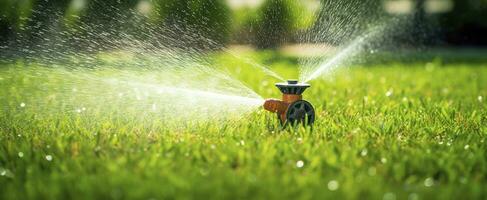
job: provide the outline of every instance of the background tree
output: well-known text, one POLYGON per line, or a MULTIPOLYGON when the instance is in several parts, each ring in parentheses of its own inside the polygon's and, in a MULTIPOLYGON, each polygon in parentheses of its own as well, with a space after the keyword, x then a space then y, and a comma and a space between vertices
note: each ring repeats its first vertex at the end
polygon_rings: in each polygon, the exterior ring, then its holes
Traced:
POLYGON ((445 34, 445 38, 448 43, 458 45, 487 45, 487 0, 453 0, 454 5, 452 11, 445 13, 438 17, 442 28, 445 34))
POLYGON ((382 5, 382 1, 372 0, 340 0, 339 2, 332 0, 320 0, 321 6, 314 25, 310 32, 311 36, 308 37, 309 42, 324 42, 332 44, 338 44, 345 43, 353 39, 359 35, 363 34, 367 27, 377 23, 384 14, 382 5))
POLYGON ((22 32, 21 30, 25 28, 27 20, 26 19, 30 17, 31 12, 32 0, 2 0, 0 3, 0 45, 5 45, 12 42, 12 41, 18 33, 22 32))
POLYGON ((104 27, 102 28, 120 29, 124 26, 120 27, 120 26, 127 22, 127 17, 134 12, 132 10, 137 4, 140 0, 88 0, 88 3, 84 12, 81 17, 85 23, 92 25, 99 25, 104 27))
POLYGON ((43 38, 48 34, 51 34, 61 30, 59 30, 60 23, 64 17, 64 13, 69 4, 72 0, 34 0, 31 12, 32 12, 30 17, 27 23, 27 39, 30 42, 37 42, 43 38))
POLYGON ((169 35, 173 35, 182 39, 182 43, 204 49, 212 49, 224 45, 228 40, 230 28, 230 10, 224 0, 159 0, 157 3, 157 11, 160 18, 165 29, 171 32, 169 35))
POLYGON ((82 50, 95 53, 101 51, 119 48, 123 45, 112 43, 116 41, 123 41, 119 39, 130 32, 130 28, 138 26, 130 21, 130 15, 133 13, 132 10, 139 0, 83 0, 84 3, 82 7, 75 11, 70 7, 66 14, 64 24, 67 31, 65 36, 67 39, 66 45, 78 50, 82 50))
POLYGON ((285 42, 291 37, 293 29, 294 19, 292 8, 292 4, 290 0, 268 0, 264 2, 264 3, 258 12, 259 12, 257 19, 255 35, 253 42, 256 47, 261 49, 268 48, 277 48, 285 42))

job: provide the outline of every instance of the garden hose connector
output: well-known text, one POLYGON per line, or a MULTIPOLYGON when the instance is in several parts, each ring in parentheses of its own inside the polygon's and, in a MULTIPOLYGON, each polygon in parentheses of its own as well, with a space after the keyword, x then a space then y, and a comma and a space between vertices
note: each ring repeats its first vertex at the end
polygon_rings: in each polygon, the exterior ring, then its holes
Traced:
POLYGON ((296 80, 289 80, 284 83, 279 83, 275 84, 278 89, 282 92, 282 100, 274 99, 267 99, 263 104, 264 109, 277 114, 277 116, 282 125, 286 125, 289 124, 294 125, 299 124, 308 125, 312 125, 315 119, 315 112, 313 106, 308 102, 302 99, 302 93, 311 85, 304 83, 300 83, 296 80))

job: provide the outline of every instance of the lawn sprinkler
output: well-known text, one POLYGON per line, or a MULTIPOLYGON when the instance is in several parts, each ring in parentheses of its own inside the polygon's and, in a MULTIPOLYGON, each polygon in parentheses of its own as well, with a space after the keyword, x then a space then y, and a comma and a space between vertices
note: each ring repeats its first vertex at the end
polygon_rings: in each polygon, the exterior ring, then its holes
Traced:
POLYGON ((274 99, 267 99, 263 106, 265 110, 276 113, 278 118, 283 126, 287 124, 295 125, 298 124, 308 125, 312 125, 315 119, 315 114, 313 106, 309 102, 302 99, 302 93, 311 85, 304 83, 300 83, 296 80, 289 80, 284 83, 279 83, 275 84, 278 89, 282 92, 282 100, 274 99))

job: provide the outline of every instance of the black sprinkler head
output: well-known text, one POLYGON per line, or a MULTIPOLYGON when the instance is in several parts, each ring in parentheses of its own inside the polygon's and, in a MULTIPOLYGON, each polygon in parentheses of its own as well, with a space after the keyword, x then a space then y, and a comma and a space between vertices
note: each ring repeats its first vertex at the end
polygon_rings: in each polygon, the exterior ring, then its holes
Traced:
POLYGON ((300 83, 296 80, 287 80, 287 82, 283 83, 277 83, 275 84, 283 94, 290 94, 301 95, 306 89, 306 88, 310 87, 310 85, 305 83, 300 83))

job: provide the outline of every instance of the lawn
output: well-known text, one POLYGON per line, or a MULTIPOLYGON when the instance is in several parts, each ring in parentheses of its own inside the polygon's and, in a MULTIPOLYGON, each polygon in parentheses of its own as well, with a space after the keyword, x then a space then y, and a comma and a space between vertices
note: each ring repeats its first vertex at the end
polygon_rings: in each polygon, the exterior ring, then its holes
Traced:
MULTIPOLYGON (((21 61, 0 65, 0 199, 292 199, 446 199, 487 199, 487 103, 487 62, 445 62, 432 58, 419 62, 391 62, 369 66, 356 66, 341 70, 325 79, 313 80, 303 97, 315 106, 317 118, 312 129, 298 128, 281 129, 274 114, 257 107, 247 115, 193 121, 191 115, 178 116, 178 112, 147 113, 133 100, 121 100, 103 93, 96 82, 77 85, 76 91, 72 88, 74 79, 84 76, 82 71, 59 70, 21 61)), ((231 64, 231 59, 223 55, 218 64, 236 66, 226 70, 264 97, 280 97, 280 93, 273 85, 276 80, 243 64, 231 64)), ((263 53, 256 61, 272 65, 272 69, 289 78, 296 78, 298 70, 293 59, 266 59, 263 53)), ((97 75, 110 77, 111 72, 97 71, 97 75)))

